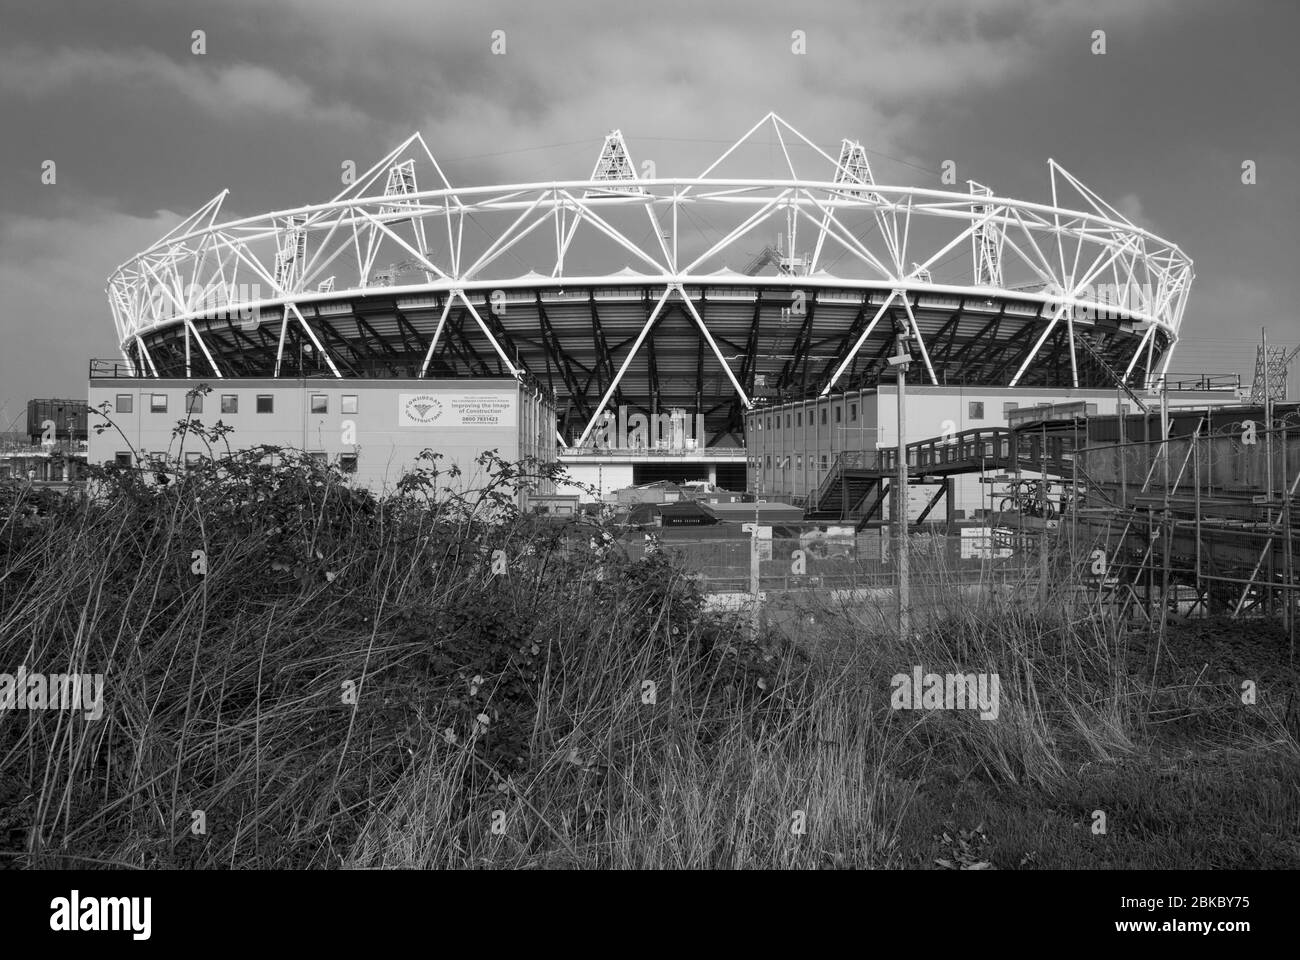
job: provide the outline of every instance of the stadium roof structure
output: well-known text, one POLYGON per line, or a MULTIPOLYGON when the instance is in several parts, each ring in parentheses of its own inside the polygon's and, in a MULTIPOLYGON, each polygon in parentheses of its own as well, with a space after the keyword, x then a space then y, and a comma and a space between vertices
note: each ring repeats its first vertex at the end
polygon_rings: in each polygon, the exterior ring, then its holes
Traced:
POLYGON ((619 130, 607 135, 588 179, 453 187, 420 134, 413 134, 327 202, 222 221, 225 190, 111 275, 106 289, 123 356, 136 376, 400 377, 509 376, 532 378, 554 391, 562 411, 561 440, 582 443, 607 407, 622 405, 651 414, 677 407, 704 414, 712 437, 741 436, 744 410, 767 398, 811 397, 874 383, 901 334, 917 360, 908 376, 920 383, 1104 387, 1155 380, 1167 369, 1193 278, 1192 262, 1178 247, 1135 224, 1051 159, 1049 204, 1004 198, 972 180, 965 191, 875 182, 864 146, 846 138, 835 157, 770 112, 695 177, 657 177, 649 163, 639 171, 619 130), (780 158, 781 176, 756 178, 737 169, 759 144, 780 158), (962 275, 942 276, 956 260, 962 275))

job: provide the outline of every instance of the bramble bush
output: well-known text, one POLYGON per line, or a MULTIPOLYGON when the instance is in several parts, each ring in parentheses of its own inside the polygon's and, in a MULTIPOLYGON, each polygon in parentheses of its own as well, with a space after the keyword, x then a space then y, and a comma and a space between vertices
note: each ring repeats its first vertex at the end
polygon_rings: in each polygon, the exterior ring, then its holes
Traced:
MULTIPOLYGON (((381 799, 421 764, 441 768, 449 835, 472 844, 481 808, 524 783, 652 757, 678 735, 722 730, 740 709, 758 713, 774 706, 774 656, 705 613, 694 583, 659 555, 629 560, 600 518, 568 523, 519 513, 518 490, 556 477, 558 468, 528 460, 509 464, 492 451, 479 457, 483 488, 459 491, 432 451, 384 498, 354 487, 334 468, 295 451, 260 447, 180 464, 92 467, 87 496, 43 497, 37 512, 29 485, 1 486, 0 663, 106 675, 106 714, 98 724, 55 712, 12 713, 0 720, 0 824, 7 824, 6 852, 36 866, 81 857, 131 865, 308 865, 340 862, 381 799), (646 680, 661 688, 653 705, 640 700, 646 680), (194 811, 203 811, 206 833, 192 832, 194 811)), ((184 421, 178 428, 194 436, 202 426, 184 421)), ((554 838, 533 837, 533 846, 543 850, 554 838)))

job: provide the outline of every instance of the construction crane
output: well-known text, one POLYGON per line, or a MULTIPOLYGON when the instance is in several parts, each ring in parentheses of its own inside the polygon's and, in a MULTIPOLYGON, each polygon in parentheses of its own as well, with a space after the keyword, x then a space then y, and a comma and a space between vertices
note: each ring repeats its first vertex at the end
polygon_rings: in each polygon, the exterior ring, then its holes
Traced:
POLYGON ((408 259, 395 263, 390 263, 386 270, 376 271, 374 286, 396 286, 397 277, 402 274, 414 271, 428 271, 423 262, 417 259, 408 259))
POLYGON ((775 265, 782 274, 791 275, 798 275, 800 267, 805 273, 809 262, 807 257, 788 256, 784 253, 782 237, 778 236, 776 246, 768 245, 747 265, 743 272, 748 276, 754 276, 766 266, 770 264, 775 265))
MULTIPOLYGON (((778 234, 776 246, 768 245, 743 269, 746 276, 756 276, 760 270, 769 265, 775 265, 781 274, 791 276, 806 275, 809 264, 808 256, 798 257, 784 254, 783 236, 778 234)), ((782 307, 773 352, 762 355, 766 360, 795 359, 780 355, 791 321, 791 309, 782 307)), ((766 374, 755 373, 755 387, 759 387, 767 395, 768 385, 766 374)))
POLYGON ((1145 414, 1150 412, 1150 407, 1127 384, 1124 380, 1106 361, 1094 345, 1087 334, 1076 336, 1076 342, 1084 347, 1093 359, 1128 396, 1134 403, 1138 409, 1145 414))

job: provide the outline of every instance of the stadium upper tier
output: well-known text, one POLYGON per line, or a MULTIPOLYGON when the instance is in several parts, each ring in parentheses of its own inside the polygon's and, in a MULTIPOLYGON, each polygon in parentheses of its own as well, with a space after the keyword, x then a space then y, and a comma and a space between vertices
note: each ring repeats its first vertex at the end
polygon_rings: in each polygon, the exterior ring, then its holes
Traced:
POLYGON ((918 383, 1106 387, 1149 380, 1167 369, 1194 274, 1181 249, 1135 225, 1050 159, 1051 205, 1008 199, 971 180, 966 191, 876 183, 862 145, 845 139, 836 159, 770 113, 696 177, 665 178, 637 169, 619 132, 608 134, 588 179, 452 188, 420 134, 413 135, 326 203, 220 222, 224 191, 110 276, 107 291, 126 365, 138 376, 529 377, 555 391, 566 442, 582 440, 607 406, 654 412, 676 407, 703 414, 711 437, 740 436, 743 411, 757 400, 821 394, 875 382, 902 333, 915 359, 908 377, 918 383), (748 151, 763 134, 783 165, 777 178, 740 177, 748 151))

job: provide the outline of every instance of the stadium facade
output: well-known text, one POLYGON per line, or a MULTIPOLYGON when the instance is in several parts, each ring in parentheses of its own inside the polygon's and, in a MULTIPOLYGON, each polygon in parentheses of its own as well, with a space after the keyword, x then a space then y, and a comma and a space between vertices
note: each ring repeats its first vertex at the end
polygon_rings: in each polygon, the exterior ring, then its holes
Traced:
MULTIPOLYGON (((607 135, 589 178, 454 188, 417 133, 324 203, 223 221, 224 191, 110 276, 107 289, 122 359, 92 366, 92 403, 97 380, 165 381, 180 387, 238 381, 299 385, 303 405, 317 390, 411 393, 415 386, 512 380, 554 403, 556 447, 576 478, 607 491, 637 480, 711 478, 731 487, 746 481, 746 417, 760 407, 875 389, 901 335, 913 356, 907 383, 968 404, 979 390, 1020 391, 1055 399, 1090 391, 1149 388, 1166 376, 1194 274, 1180 248, 1131 222, 1056 162, 1048 160, 1049 203, 1012 200, 977 182, 941 177, 940 188, 877 183, 863 145, 847 139, 825 151, 774 114, 769 113, 695 177, 658 177, 649 165, 638 169, 620 132, 607 135), (779 177, 753 177, 754 146, 781 159, 779 177), (650 429, 609 429, 639 417, 650 429)), ((391 458, 399 405, 394 398, 374 436, 357 437, 362 456, 391 458)), ((260 421, 232 441, 253 445, 271 421, 260 421)), ((438 428, 430 424, 424 446, 437 446, 438 428)), ((297 419, 274 428, 292 434, 297 419)))

